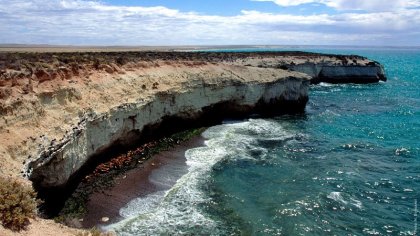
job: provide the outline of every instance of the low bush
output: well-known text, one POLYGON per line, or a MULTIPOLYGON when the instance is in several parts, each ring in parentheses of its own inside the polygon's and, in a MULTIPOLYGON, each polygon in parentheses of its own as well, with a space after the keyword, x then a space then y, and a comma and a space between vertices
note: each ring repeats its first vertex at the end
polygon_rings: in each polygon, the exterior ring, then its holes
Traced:
POLYGON ((0 177, 0 221, 3 227, 10 229, 14 231, 19 231, 25 229, 30 224, 30 219, 35 217, 37 213, 37 204, 39 203, 36 199, 36 195, 34 191, 30 188, 26 187, 14 180, 7 178, 0 177))

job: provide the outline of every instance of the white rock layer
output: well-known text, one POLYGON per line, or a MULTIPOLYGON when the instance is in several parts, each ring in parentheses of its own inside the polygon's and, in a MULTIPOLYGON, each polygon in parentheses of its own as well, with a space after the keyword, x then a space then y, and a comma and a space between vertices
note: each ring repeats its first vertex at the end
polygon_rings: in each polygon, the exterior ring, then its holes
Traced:
POLYGON ((116 143, 130 142, 131 134, 141 133, 144 127, 161 122, 164 117, 176 116, 187 119, 194 119, 202 114, 204 108, 225 102, 229 102, 236 106, 251 110, 260 106, 271 106, 271 109, 278 109, 278 113, 287 112, 281 104, 295 104, 303 109, 308 97, 309 79, 304 77, 299 78, 287 77, 268 82, 251 82, 226 81, 225 85, 197 84, 193 87, 188 87, 183 91, 169 92, 162 92, 158 94, 151 101, 141 101, 137 103, 125 104, 113 109, 104 114, 87 114, 77 127, 60 143, 41 153, 37 159, 29 164, 30 172, 30 179, 44 187, 64 186, 71 176, 77 172, 91 157, 100 153, 116 143))

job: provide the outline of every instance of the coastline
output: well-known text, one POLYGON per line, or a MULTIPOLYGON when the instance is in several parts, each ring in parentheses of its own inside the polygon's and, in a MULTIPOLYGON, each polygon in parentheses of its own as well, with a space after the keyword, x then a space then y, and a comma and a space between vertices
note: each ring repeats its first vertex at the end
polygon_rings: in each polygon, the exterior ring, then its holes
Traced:
MULTIPOLYGON (((1 165, 2 174, 25 179, 40 193, 44 192, 45 202, 53 203, 63 197, 86 176, 84 170, 106 161, 108 157, 119 151, 129 150, 130 145, 153 140, 156 136, 169 134, 190 128, 209 125, 230 117, 244 117, 256 113, 266 115, 303 112, 308 99, 308 86, 317 79, 333 79, 338 83, 348 82, 349 78, 353 81, 376 82, 385 78, 380 64, 363 57, 296 52, 236 53, 121 52, 117 53, 82 53, 0 54, 5 59, 0 68, 0 112, 3 116, 0 132, 0 151, 6 159, 1 165)), ((151 187, 144 182, 145 188, 151 187)))
POLYGON ((199 134, 188 140, 180 143, 164 151, 158 153, 154 155, 149 159, 140 167, 131 170, 117 177, 113 186, 102 191, 92 193, 86 207, 88 212, 83 216, 83 220, 80 225, 86 229, 116 222, 121 219, 119 212, 127 203, 136 198, 143 197, 158 191, 163 191, 169 189, 170 185, 165 186, 151 181, 151 177, 156 171, 166 166, 171 166, 177 168, 180 172, 172 176, 166 176, 174 178, 167 182, 174 184, 179 176, 175 175, 188 172, 186 163, 185 152, 189 149, 204 145, 204 138, 199 134), (109 221, 105 222, 102 221, 103 216, 109 218, 109 221))

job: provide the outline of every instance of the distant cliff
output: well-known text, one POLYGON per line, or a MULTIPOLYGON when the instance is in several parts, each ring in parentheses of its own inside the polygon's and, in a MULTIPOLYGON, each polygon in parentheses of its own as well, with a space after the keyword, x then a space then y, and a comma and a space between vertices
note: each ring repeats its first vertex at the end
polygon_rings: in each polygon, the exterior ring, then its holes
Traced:
POLYGON ((321 82, 334 83, 356 83, 361 84, 372 83, 376 83, 380 81, 387 81, 383 67, 378 62, 370 60, 364 57, 353 55, 332 55, 294 52, 290 52, 289 54, 284 55, 281 53, 277 54, 268 54, 263 57, 249 57, 241 61, 242 65, 259 67, 264 68, 275 68, 304 73, 311 77, 311 83, 316 84, 321 82))

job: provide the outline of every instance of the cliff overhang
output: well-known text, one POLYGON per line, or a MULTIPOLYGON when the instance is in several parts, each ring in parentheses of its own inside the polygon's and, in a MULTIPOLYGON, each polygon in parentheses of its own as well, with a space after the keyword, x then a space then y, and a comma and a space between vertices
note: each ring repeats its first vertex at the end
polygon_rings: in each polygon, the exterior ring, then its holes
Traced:
POLYGON ((0 131, 7 146, 0 149, 6 156, 24 163, 23 174, 32 181, 35 187, 47 202, 62 202, 93 167, 115 154, 136 144, 147 141, 188 128, 217 124, 227 118, 242 118, 255 114, 270 116, 287 113, 303 113, 307 102, 310 83, 370 83, 386 80, 384 70, 380 64, 363 57, 330 55, 298 52, 276 53, 256 53, 129 52, 119 53, 57 53, 0 55, 3 59, 0 65, 0 98, 2 102, 0 110, 4 127, 0 131), (9 141, 11 132, 17 134, 15 140, 9 141))

